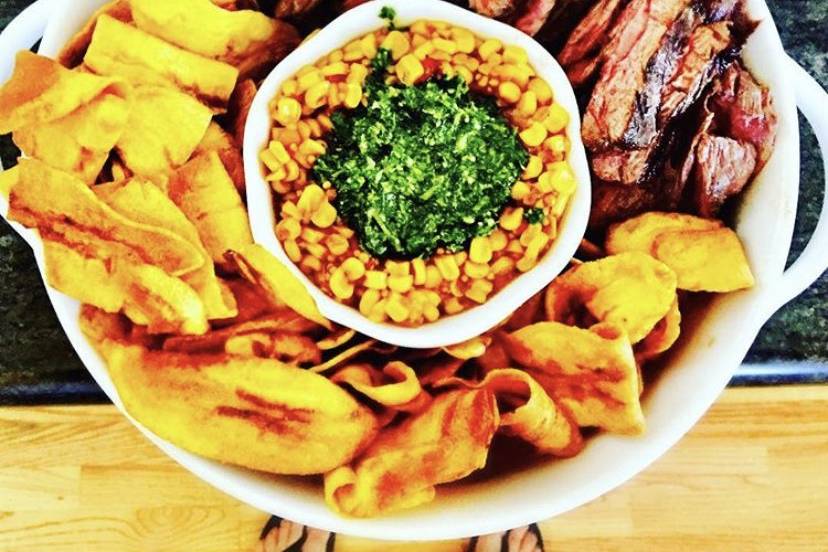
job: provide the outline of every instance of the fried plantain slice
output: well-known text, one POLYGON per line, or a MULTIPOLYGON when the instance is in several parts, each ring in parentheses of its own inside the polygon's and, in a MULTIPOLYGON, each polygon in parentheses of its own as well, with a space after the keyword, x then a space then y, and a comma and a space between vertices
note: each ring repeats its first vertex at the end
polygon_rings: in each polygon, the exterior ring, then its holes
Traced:
POLYGON ((611 226, 608 231, 605 246, 607 253, 611 255, 631 251, 637 251, 652 254, 652 245, 658 235, 664 231, 681 229, 692 230, 711 230, 723 227, 723 223, 719 220, 703 218, 680 213, 664 212, 649 212, 611 226))
POLYGON ((242 152, 238 146, 242 141, 236 142, 233 137, 214 121, 208 127, 200 142, 193 153, 193 157, 197 157, 212 151, 217 153, 240 195, 245 193, 245 181, 242 152))
POLYGON ((384 406, 398 407, 413 402, 423 391, 417 376, 413 369, 403 362, 395 361, 386 364, 381 371, 368 364, 353 364, 343 368, 330 377, 332 382, 346 384, 372 400, 384 406))

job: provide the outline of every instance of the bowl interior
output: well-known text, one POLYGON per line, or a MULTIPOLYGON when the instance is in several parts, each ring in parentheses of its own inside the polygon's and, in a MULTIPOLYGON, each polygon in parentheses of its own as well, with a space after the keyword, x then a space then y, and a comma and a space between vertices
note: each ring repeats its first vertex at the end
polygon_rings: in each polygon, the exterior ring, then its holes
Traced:
POLYGON ((574 92, 563 71, 551 55, 531 38, 511 27, 438 0, 424 0, 417 2, 374 0, 348 12, 298 48, 280 63, 262 84, 251 107, 245 131, 244 156, 248 206, 254 238, 284 263, 306 285, 326 318, 385 342, 406 347, 431 348, 461 342, 481 334, 503 320, 562 271, 578 248, 586 228, 591 200, 589 170, 583 145, 580 139, 580 121, 574 92), (305 65, 310 64, 351 40, 387 24, 378 15, 381 7, 387 5, 395 8, 398 23, 407 24, 422 18, 449 21, 468 28, 480 36, 498 38, 506 44, 515 44, 524 48, 537 72, 554 90, 556 100, 572 115, 567 130, 571 143, 570 162, 578 182, 578 186, 560 225, 560 231, 550 250, 532 270, 516 278, 482 305, 416 328, 407 328, 388 323, 374 323, 355 309, 339 303, 317 288, 286 255, 274 232, 276 222, 270 185, 264 180, 258 154, 269 143, 271 123, 268 105, 283 83, 305 65))
MULTIPOLYGON (((175 460, 206 481, 250 505, 311 526, 374 539, 431 540, 459 538, 503 530, 556 515, 583 504, 616 487, 640 471, 674 444, 701 416, 725 386, 767 317, 773 302, 773 288, 783 270, 793 230, 798 190, 799 165, 798 119, 792 93, 788 86, 784 53, 778 34, 763 0, 747 0, 751 15, 763 21, 745 48, 745 62, 772 91, 779 117, 779 134, 773 156, 744 199, 737 226, 758 281, 754 289, 715 300, 691 334, 683 336, 683 344, 657 383, 646 392, 644 406, 649 431, 642 437, 632 438, 604 435, 591 439, 581 455, 566 461, 552 460, 492 480, 456 485, 439 491, 436 501, 417 509, 375 519, 362 520, 341 518, 326 507, 318 484, 304 479, 270 476, 213 462, 188 453, 154 436, 136 423, 137 428, 175 460)), ((78 302, 47 287, 59 320, 78 354, 100 386, 119 408, 123 410, 103 362, 78 331, 78 302)), ((54 56, 91 14, 108 0, 58 2, 39 51, 54 56)), ((34 233, 12 224, 33 246, 42 272, 43 266, 40 245, 34 233)))

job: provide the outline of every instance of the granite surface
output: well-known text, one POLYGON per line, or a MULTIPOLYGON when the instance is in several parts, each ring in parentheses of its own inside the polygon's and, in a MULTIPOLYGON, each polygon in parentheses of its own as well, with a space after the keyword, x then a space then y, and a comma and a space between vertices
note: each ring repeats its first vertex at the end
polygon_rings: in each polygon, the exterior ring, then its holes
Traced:
MULTIPOLYGON (((74 353, 53 312, 29 248, 4 222, 0 221, 0 403, 62 402, 95 401, 103 398, 74 353)), ((764 328, 748 356, 748 364, 737 382, 754 383, 781 381, 818 380, 823 376, 813 376, 828 365, 828 276, 824 276, 799 298, 778 312, 764 328)), ((788 52, 824 85, 828 86, 828 39, 825 34, 828 23, 828 0, 768 0, 788 52)), ((802 120, 802 181, 796 232, 790 258, 794 260, 806 243, 818 220, 824 190, 822 165, 815 138, 802 120)), ((27 0, 0 0, 0 27, 4 27, 13 16, 31 2, 27 0)), ((10 151, 7 141, 0 151, 6 161, 10 151)))

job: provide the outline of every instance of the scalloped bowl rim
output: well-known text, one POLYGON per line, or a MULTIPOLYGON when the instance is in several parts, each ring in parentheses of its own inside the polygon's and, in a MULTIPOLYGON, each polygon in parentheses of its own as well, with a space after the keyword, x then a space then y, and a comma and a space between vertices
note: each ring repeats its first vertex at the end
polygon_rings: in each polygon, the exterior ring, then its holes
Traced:
POLYGON ((565 268, 575 253, 585 232, 589 216, 591 184, 586 156, 580 133, 580 122, 575 94, 564 72, 551 55, 532 38, 510 26, 438 0, 420 0, 416 3, 403 0, 373 0, 346 12, 296 49, 277 65, 261 85, 251 106, 245 130, 243 150, 251 228, 255 241, 272 253, 305 285, 326 318, 386 343, 413 348, 431 348, 462 342, 485 332, 501 322, 532 296, 540 291, 565 268), (391 6, 396 10, 398 23, 409 24, 417 19, 444 20, 469 29, 479 36, 497 38, 505 44, 519 45, 525 49, 535 70, 553 88, 555 99, 571 114, 567 132, 571 145, 569 159, 577 180, 577 187, 558 229, 558 234, 550 249, 533 269, 518 276, 483 304, 417 327, 405 327, 388 322, 380 323, 370 320, 355 308, 340 303, 322 291, 288 258, 275 234, 276 219, 271 188, 264 178, 259 153, 269 143, 272 124, 268 106, 282 84, 304 66, 313 63, 351 40, 383 26, 386 22, 378 17, 381 6, 391 6))

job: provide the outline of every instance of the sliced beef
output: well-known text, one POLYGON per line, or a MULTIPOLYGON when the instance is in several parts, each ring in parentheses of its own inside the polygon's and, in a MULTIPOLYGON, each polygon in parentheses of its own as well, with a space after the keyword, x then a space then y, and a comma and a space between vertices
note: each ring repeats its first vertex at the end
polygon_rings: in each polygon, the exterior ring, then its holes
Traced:
POLYGON ((558 0, 527 0, 526 4, 513 23, 515 27, 527 34, 533 36, 537 34, 546 22, 553 8, 554 8, 558 0))
POLYGON ((777 120, 769 91, 758 83, 740 64, 733 64, 716 83, 705 103, 703 120, 692 143, 679 178, 688 189, 687 208, 703 217, 715 217, 728 199, 740 193, 769 158, 775 139, 777 120))
POLYGON ((610 31, 622 8, 628 0, 600 0, 575 28, 557 57, 559 62, 565 70, 574 87, 580 87, 590 80, 600 65, 600 52, 609 40, 610 31))
POLYGON ((507 15, 515 10, 519 0, 469 0, 469 7, 478 13, 487 17, 498 18, 507 15))
POLYGON ((622 145, 635 110, 637 97, 645 85, 648 64, 660 48, 662 40, 681 13, 688 5, 690 0, 632 0, 621 14, 605 49, 604 62, 584 116, 582 131, 585 145, 593 151, 601 151, 617 145, 622 145))

